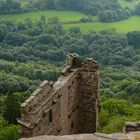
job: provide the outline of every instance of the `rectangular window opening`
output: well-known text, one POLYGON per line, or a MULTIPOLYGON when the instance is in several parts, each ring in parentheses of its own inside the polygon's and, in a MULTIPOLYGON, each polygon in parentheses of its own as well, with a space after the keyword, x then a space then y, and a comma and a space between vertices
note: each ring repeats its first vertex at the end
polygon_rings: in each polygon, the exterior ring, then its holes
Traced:
POLYGON ((52 123, 53 122, 52 109, 49 111, 49 117, 48 115, 49 119, 49 123, 52 123))

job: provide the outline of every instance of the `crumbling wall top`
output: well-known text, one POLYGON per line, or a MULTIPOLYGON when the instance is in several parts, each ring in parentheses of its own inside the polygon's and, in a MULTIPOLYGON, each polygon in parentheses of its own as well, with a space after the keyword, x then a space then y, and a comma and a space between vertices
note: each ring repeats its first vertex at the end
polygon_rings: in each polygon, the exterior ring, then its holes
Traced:
POLYGON ((79 56, 80 55, 78 55, 74 53, 75 54, 71 54, 67 55, 66 65, 72 67, 72 68, 76 68, 81 67, 82 63, 81 65, 81 60, 79 56))
POLYGON ((31 112, 34 108, 38 106, 38 104, 42 102, 46 97, 50 96, 50 92, 52 89, 52 87, 50 83, 46 80, 44 81, 40 84, 40 85, 32 94, 25 102, 21 104, 21 111, 26 112, 31 112))
POLYGON ((134 131, 140 131, 140 122, 125 122, 125 126, 124 130, 126 133, 134 131))
POLYGON ((87 58, 84 62, 82 67, 83 71, 91 71, 92 72, 99 69, 99 65, 98 64, 95 60, 91 58, 87 58))

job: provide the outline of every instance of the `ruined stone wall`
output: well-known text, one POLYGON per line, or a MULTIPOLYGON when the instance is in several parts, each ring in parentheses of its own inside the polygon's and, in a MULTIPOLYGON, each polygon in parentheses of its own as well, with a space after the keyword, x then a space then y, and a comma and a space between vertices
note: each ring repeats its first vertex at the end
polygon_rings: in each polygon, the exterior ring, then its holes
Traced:
POLYGON ((139 131, 140 133, 140 122, 125 122, 124 132, 127 133, 135 131, 139 131))
POLYGON ((49 83, 48 81, 44 81, 39 87, 21 106, 21 120, 17 120, 21 125, 21 137, 27 137, 41 135, 64 135, 68 134, 87 133, 91 133, 95 132, 98 125, 98 115, 99 93, 99 79, 98 66, 96 62, 91 59, 87 59, 82 65, 78 55, 74 54, 72 55, 68 55, 67 60, 67 65, 63 71, 61 77, 54 83, 49 83))
POLYGON ((98 66, 96 62, 91 59, 87 59, 84 64, 80 71, 79 90, 80 94, 79 99, 79 112, 78 116, 79 124, 78 129, 79 133, 91 133, 96 132, 96 128, 98 128, 98 115, 99 99, 99 77, 98 66))

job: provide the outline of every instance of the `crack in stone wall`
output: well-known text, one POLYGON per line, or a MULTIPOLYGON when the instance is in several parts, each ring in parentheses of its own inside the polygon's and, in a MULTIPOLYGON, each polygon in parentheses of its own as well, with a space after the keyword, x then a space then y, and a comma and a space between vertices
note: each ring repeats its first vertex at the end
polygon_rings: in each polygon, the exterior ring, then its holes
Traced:
POLYGON ((21 126, 21 137, 28 137, 40 135, 66 135, 84 133, 94 133, 98 127, 98 123, 99 101, 99 68, 97 62, 92 59, 86 59, 82 65, 80 58, 77 54, 71 54, 67 56, 67 65, 62 72, 62 76, 60 76, 58 80, 54 83, 49 83, 48 81, 44 81, 38 88, 21 106, 21 119, 18 121, 21 126))

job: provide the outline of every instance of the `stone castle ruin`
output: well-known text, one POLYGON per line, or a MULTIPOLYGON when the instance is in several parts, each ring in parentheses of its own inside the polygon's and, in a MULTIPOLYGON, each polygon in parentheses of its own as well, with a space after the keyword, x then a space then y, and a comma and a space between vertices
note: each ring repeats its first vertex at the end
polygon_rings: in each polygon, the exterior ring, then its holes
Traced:
POLYGON ((49 83, 48 81, 44 81, 39 87, 21 106, 21 120, 18 120, 21 126, 21 137, 30 137, 40 135, 66 135, 86 133, 93 133, 97 131, 98 125, 99 100, 99 68, 97 62, 92 59, 86 59, 82 65, 80 58, 77 54, 71 54, 67 56, 67 65, 63 71, 61 76, 59 78, 55 83, 49 83))

